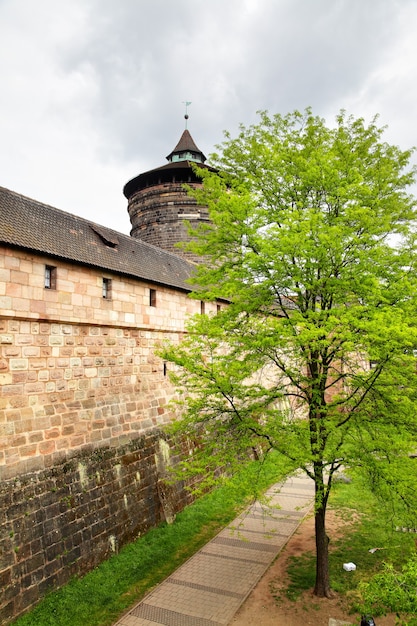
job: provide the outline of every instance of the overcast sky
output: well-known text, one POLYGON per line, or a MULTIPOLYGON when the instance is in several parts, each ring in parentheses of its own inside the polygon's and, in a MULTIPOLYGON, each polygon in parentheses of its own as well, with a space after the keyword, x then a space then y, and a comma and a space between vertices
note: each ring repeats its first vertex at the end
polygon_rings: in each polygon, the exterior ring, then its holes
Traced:
POLYGON ((126 233, 130 231, 126 200, 121 191, 126 182, 141 172, 163 165, 184 129, 184 101, 190 101, 188 127, 198 146, 207 156, 222 139, 224 130, 235 132, 240 122, 247 125, 257 121, 256 110, 265 109, 283 114, 311 106, 314 113, 324 116, 331 123, 340 109, 369 119, 378 112, 381 124, 389 126, 385 139, 405 149, 417 144, 417 0, 0 0, 0 185, 40 201, 126 233))

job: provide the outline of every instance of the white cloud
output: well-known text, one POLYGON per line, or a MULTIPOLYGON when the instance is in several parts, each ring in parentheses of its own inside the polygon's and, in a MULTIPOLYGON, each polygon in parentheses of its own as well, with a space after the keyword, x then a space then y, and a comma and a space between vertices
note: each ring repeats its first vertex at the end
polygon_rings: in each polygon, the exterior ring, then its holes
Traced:
POLYGON ((184 100, 191 100, 189 128, 197 144, 207 155, 222 138, 223 128, 235 132, 239 123, 249 124, 255 121, 258 108, 283 113, 311 105, 316 113, 332 119, 340 108, 365 117, 381 112, 381 123, 389 124, 389 139, 405 148, 417 143, 414 115, 417 97, 415 24, 417 16, 415 0, 210 0, 118 0, 0 0, 0 74, 3 80, 0 101, 0 185, 129 233, 130 227, 122 188, 126 181, 142 171, 163 164, 165 155, 173 149, 184 127, 184 100))

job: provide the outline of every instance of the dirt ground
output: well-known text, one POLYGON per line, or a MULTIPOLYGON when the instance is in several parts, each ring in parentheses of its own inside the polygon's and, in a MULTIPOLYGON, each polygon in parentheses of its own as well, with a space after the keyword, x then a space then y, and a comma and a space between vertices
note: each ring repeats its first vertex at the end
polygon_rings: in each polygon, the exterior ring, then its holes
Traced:
MULTIPOLYGON (((297 556, 307 551, 314 551, 314 520, 310 517, 304 521, 244 603, 232 622, 232 626, 328 626, 329 618, 341 620, 356 625, 360 625, 360 616, 349 614, 343 606, 341 599, 337 595, 332 599, 320 599, 313 596, 311 592, 305 592, 297 602, 292 602, 286 599, 275 600, 274 595, 279 595, 279 590, 286 587, 287 578, 286 573, 287 562, 290 556, 297 556)), ((327 527, 330 536, 343 532, 343 523, 329 510, 327 518, 327 527)), ((375 618, 376 626, 395 626, 395 615, 375 618)))

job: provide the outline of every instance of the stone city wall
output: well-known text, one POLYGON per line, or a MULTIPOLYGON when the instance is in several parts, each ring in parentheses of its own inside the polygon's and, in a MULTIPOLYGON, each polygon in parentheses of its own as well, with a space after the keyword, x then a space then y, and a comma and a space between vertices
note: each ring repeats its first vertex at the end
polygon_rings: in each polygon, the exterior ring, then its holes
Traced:
POLYGON ((154 353, 155 346, 167 339, 178 342, 179 334, 128 328, 1 319, 0 324, 0 347, 1 351, 0 430, 1 434, 0 469, 3 480, 25 473, 49 468, 81 451, 106 446, 120 446, 150 429, 166 424, 171 417, 167 404, 172 396, 166 365, 154 353))
MULTIPOLYGON (((6 623, 32 606, 48 590, 64 584, 75 574, 83 573, 117 550, 121 546, 163 519, 169 519, 188 500, 181 488, 172 495, 162 480, 164 465, 170 457, 169 448, 159 429, 173 417, 166 405, 173 393, 166 366, 153 350, 165 340, 180 342, 187 315, 200 311, 200 302, 189 299, 186 293, 106 273, 111 282, 111 299, 104 299, 102 293, 103 274, 96 270, 56 261, 56 284, 54 289, 44 289, 45 265, 52 264, 50 259, 6 249, 0 252, 0 622, 6 623), (150 304, 150 289, 155 291, 157 301, 150 304)), ((209 303, 205 309, 216 311, 216 303, 209 303)))
POLYGON ((2 514, 0 525, 0 624, 6 624, 35 605, 47 592, 63 585, 75 575, 84 574, 115 553, 124 545, 164 520, 172 521, 174 515, 191 500, 179 484, 174 487, 166 484, 164 480, 166 464, 171 462, 168 442, 155 429, 123 446, 113 447, 105 446, 88 452, 78 453, 68 461, 54 464, 51 468, 26 474, 0 483, 0 507, 2 514))

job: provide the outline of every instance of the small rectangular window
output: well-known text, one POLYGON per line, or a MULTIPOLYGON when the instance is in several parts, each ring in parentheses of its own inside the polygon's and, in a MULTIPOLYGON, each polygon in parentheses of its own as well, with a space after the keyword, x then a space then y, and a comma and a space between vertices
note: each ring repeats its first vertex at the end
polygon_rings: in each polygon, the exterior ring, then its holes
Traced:
POLYGON ((103 278, 102 289, 102 295, 103 299, 111 299, 111 279, 107 278, 103 278))
POLYGON ((202 301, 200 303, 200 313, 203 314, 205 313, 205 303, 206 302, 202 301))
POLYGON ((156 307, 156 290, 154 289, 150 289, 149 300, 149 305, 152 307, 156 307))
POLYGON ((217 304, 216 307, 217 313, 220 313, 221 309, 221 305, 217 304))
POLYGON ((44 283, 44 287, 47 289, 56 289, 56 267, 48 265, 45 266, 44 283))

